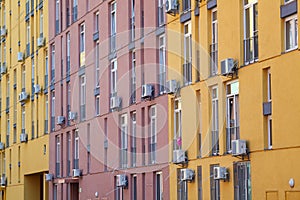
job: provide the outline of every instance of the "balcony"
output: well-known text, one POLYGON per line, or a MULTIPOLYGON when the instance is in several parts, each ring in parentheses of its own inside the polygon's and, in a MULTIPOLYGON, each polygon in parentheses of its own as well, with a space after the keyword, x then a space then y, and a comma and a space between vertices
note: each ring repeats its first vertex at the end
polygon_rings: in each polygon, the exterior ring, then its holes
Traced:
POLYGON ((231 141, 240 138, 239 133, 240 132, 240 128, 238 127, 227 127, 226 130, 226 151, 227 153, 231 153, 232 149, 232 145, 231 141))
POLYGON ((217 75, 218 69, 218 43, 214 43, 210 45, 210 76, 214 76, 217 75))
POLYGON ((248 38, 247 37, 244 41, 244 64, 247 65, 256 62, 258 59, 258 35, 255 35, 255 36, 248 38))

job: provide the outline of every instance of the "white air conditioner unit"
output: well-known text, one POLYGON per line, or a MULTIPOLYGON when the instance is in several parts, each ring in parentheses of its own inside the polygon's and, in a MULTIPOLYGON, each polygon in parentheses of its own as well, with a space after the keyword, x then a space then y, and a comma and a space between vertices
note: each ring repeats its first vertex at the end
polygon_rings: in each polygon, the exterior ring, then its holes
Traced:
POLYGON ((166 9, 165 12, 171 14, 175 14, 177 12, 178 8, 177 0, 166 0, 165 7, 166 5, 166 9))
POLYGON ((1 36, 0 34, 1 37, 6 36, 7 32, 7 30, 5 26, 4 25, 1 29, 1 36))
POLYGON ((45 39, 43 37, 39 37, 37 40, 37 46, 39 47, 43 47, 45 44, 45 39))
POLYGON ((6 74, 7 70, 6 65, 7 64, 3 63, 0 68, 0 73, 2 74, 6 74))
POLYGON ((20 142, 22 143, 27 142, 28 138, 28 135, 25 133, 21 133, 20 138, 20 142))
POLYGON ((72 121, 76 120, 77 116, 77 113, 76 112, 72 112, 70 111, 68 115, 68 119, 72 121))
POLYGON ((34 94, 36 94, 40 93, 41 89, 40 85, 39 84, 35 84, 34 87, 34 94))
POLYGON ((186 152, 183 150, 173 150, 173 163, 185 163, 187 161, 186 152))
POLYGON ((7 179, 5 175, 3 175, 1 176, 0 185, 3 187, 5 187, 7 183, 7 179))
POLYGON ((65 122, 65 117, 63 116, 58 116, 57 119, 57 124, 59 125, 63 125, 65 122))
POLYGON ((215 180, 220 180, 220 179, 224 180, 227 179, 227 169, 224 167, 214 167, 213 171, 213 175, 215 180))
POLYGON ((234 73, 235 69, 235 60, 231 58, 227 58, 227 59, 221 61, 221 71, 222 75, 226 75, 234 73))
POLYGON ((183 181, 193 181, 195 174, 194 170, 190 169, 181 169, 180 172, 180 180, 183 181))
POLYGON ((128 183, 127 176, 124 174, 119 174, 121 175, 117 175, 116 178, 116 186, 119 187, 127 187, 128 183))
POLYGON ((239 140, 232 140, 232 155, 234 156, 243 155, 247 154, 246 141, 244 140, 237 139, 239 140))
POLYGON ((0 142, 0 150, 4 150, 5 146, 3 142, 0 142))
POLYGON ((82 175, 82 171, 79 169, 73 169, 73 177, 80 177, 82 175))
POLYGON ((17 54, 17 58, 18 62, 23 62, 24 58, 24 56, 23 52, 18 52, 17 54))
POLYGON ((178 84, 176 80, 170 80, 166 82, 166 92, 170 94, 175 93, 176 93, 176 92, 178 88, 178 84))
POLYGON ((147 98, 151 97, 149 98, 153 97, 154 93, 154 89, 153 85, 149 84, 145 84, 143 85, 142 86, 142 93, 141 97, 143 98, 147 98))
POLYGON ((29 95, 25 92, 21 92, 19 95, 19 101, 21 102, 27 100, 29 95))
POLYGON ((110 107, 111 109, 115 109, 120 107, 121 100, 120 97, 116 96, 114 96, 110 98, 110 107))
POLYGON ((49 173, 50 174, 45 174, 45 180, 48 181, 52 181, 54 177, 54 175, 49 173))

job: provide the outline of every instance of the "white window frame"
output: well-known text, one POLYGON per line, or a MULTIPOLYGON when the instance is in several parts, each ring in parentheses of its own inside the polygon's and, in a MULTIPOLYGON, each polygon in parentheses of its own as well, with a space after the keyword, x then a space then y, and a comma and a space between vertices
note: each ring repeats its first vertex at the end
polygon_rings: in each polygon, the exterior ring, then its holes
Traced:
POLYGON ((155 200, 163 200, 163 175, 161 171, 160 172, 156 172, 155 187, 155 200), (159 185, 160 193, 158 194, 157 188, 158 190, 158 187, 159 185))
POLYGON ((135 5, 136 7, 135 2, 135 0, 131 0, 131 13, 130 26, 131 34, 130 38, 132 42, 135 40, 135 5))
POLYGON ((218 71, 218 17, 218 13, 217 8, 213 8, 211 12, 211 38, 210 55, 211 59, 210 68, 210 75, 213 76, 217 75, 218 71))
POLYGON ((54 90, 51 94, 51 117, 54 117, 55 119, 55 94, 54 90))
POLYGON ((94 18, 94 31, 95 33, 99 32, 99 11, 95 13, 94 18))
POLYGON ((117 60, 115 59, 114 58, 111 62, 111 94, 117 93, 117 60))
POLYGON ((159 39, 159 76, 160 94, 162 94, 166 92, 165 90, 166 82, 166 50, 165 35, 163 34, 164 35, 160 35, 158 39, 159 39))
POLYGON ((99 40, 96 42, 95 53, 95 87, 98 88, 100 87, 100 53, 99 55, 100 51, 99 40))
POLYGON ((218 93, 218 88, 217 86, 213 86, 211 90, 212 94, 212 120, 211 124, 212 136, 212 142, 211 146, 212 150, 212 155, 218 155, 219 153, 219 116, 218 93), (216 149, 212 148, 216 145, 217 145, 218 148, 216 149), (214 141, 214 137, 216 137, 216 141, 214 141), (218 151, 214 152, 213 150, 218 150, 218 151), (213 144, 217 142, 218 142, 218 144, 213 144), (216 134, 215 136, 212 134, 216 134))
POLYGON ((272 70, 268 69, 267 74, 267 94, 268 102, 272 102, 272 91, 270 90, 272 90, 271 86, 272 88, 271 79, 271 71, 272 70))
POLYGON ((287 4, 293 1, 296 1, 294 0, 284 0, 284 4, 287 4))
POLYGON ((180 150, 182 147, 182 107, 181 109, 182 103, 181 98, 178 98, 174 100, 174 138, 173 150, 180 150), (178 121, 178 125, 177 124, 177 119, 178 121), (178 127, 177 129, 177 125, 178 127), (178 119, 177 118, 178 116, 178 119))
POLYGON ((116 17, 117 5, 115 1, 114 1, 110 3, 110 7, 111 21, 111 35, 115 35, 116 33, 116 17))
MULTIPOLYGON (((70 44, 71 46, 70 32, 68 32, 66 38, 67 36, 67 47, 66 51, 67 61, 67 69, 71 70, 70 63, 70 46, 71 48, 70 44)), ((70 71, 66 73, 68 74, 66 75, 70 75, 70 71)))
POLYGON ((192 28, 191 21, 189 21, 184 24, 184 67, 183 71, 184 79, 184 84, 186 85, 190 85, 192 82, 192 28))
POLYGON ((74 159, 77 159, 79 162, 79 132, 77 128, 74 133, 74 159))
POLYGON ((269 115, 267 118, 267 123, 268 139, 267 143, 268 141, 268 149, 272 149, 273 143, 273 128, 272 115, 269 115))
POLYGON ((61 175, 60 170, 61 156, 61 144, 60 137, 58 136, 56 136, 56 164, 59 164, 59 175, 58 173, 59 177, 61 175))
POLYGON ((151 154, 150 159, 150 164, 155 164, 156 160, 156 154, 157 146, 156 148, 157 142, 157 110, 156 105, 152 105, 154 106, 151 106, 149 112, 150 110, 150 145, 152 148, 150 154, 151 154), (153 148, 154 146, 154 150, 153 148))
POLYGON ((95 108, 96 116, 99 116, 100 114, 100 95, 97 95, 95 98, 95 108))
POLYGON ((158 24, 159 26, 163 26, 165 23, 165 13, 164 8, 165 0, 158 0, 158 24))
POLYGON ((297 14, 291 16, 286 18, 284 24, 284 33, 285 51, 288 52, 294 50, 298 48, 298 19, 297 14), (289 45, 292 47, 288 48, 287 43, 287 23, 290 22, 291 22, 290 32, 289 33, 291 34, 289 39, 290 39, 291 44, 289 45))
POLYGON ((132 153, 131 165, 134 167, 136 166, 136 130, 137 132, 136 127, 137 127, 136 123, 137 125, 136 116, 136 112, 133 112, 131 115, 131 139, 132 137, 131 144, 131 148, 135 148, 135 152, 131 151, 132 153))
POLYGON ((31 37, 30 28, 30 23, 28 22, 26 22, 27 26, 26 31, 26 43, 27 45, 30 44, 30 35, 31 37))
POLYGON ((120 126, 121 142, 120 146, 121 150, 121 167, 123 168, 127 168, 128 162, 127 158, 128 148, 128 129, 127 114, 122 114, 120 118, 121 128, 120 126))
POLYGON ((52 44, 51 47, 51 84, 54 84, 55 80, 55 44, 52 44))
POLYGON ((85 23, 81 23, 80 26, 80 53, 85 52, 85 23))
POLYGON ((81 115, 80 117, 82 122, 82 120, 85 120, 86 116, 86 76, 84 75, 83 74, 80 78, 80 107, 81 107, 80 109, 81 113, 80 113, 81 115))
POLYGON ((44 20, 43 11, 41 8, 40 13, 40 18, 39 21, 40 19, 39 27, 39 31, 41 37, 43 34, 43 29, 44 25, 43 27, 44 20))

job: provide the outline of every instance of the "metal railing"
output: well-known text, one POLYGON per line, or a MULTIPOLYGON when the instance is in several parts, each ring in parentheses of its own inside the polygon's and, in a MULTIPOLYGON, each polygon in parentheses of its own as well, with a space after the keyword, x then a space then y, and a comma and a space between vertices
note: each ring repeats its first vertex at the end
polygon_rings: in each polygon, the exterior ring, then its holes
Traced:
POLYGON ((214 76, 217 75, 218 67, 218 43, 214 43, 210 45, 210 76, 214 76))
POLYGON ((244 41, 244 64, 246 65, 250 63, 252 63, 258 60, 258 35, 255 35, 255 36, 248 38, 247 37, 244 41))

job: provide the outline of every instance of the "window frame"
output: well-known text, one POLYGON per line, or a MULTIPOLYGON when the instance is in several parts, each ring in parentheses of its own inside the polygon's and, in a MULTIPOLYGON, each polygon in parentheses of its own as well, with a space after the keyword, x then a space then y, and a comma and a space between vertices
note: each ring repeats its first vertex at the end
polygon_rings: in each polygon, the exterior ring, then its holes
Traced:
POLYGON ((211 129, 211 138, 212 136, 211 145, 211 155, 216 156, 214 155, 219 155, 219 133, 219 102, 218 95, 219 97, 218 90, 218 86, 213 86, 211 89, 212 94, 211 99, 211 104, 212 108, 211 112, 212 112, 211 118, 212 116, 211 129), (216 147, 214 146, 217 145, 216 147))
POLYGON ((190 85, 192 82, 192 26, 191 21, 189 21, 184 24, 184 39, 183 44, 184 50, 184 65, 183 69, 184 85, 190 85))
POLYGON ((284 23, 284 36, 285 52, 293 51, 294 50, 298 48, 298 18, 297 14, 295 14, 291 16, 285 18, 284 23), (291 27, 292 41, 289 42, 291 43, 290 46, 292 47, 288 48, 287 47, 287 23, 290 22, 291 22, 291 27))
POLYGON ((159 92, 160 94, 164 94, 166 91, 166 87, 165 89, 166 83, 166 39, 165 34, 161 34, 158 39, 159 55, 159 92))

